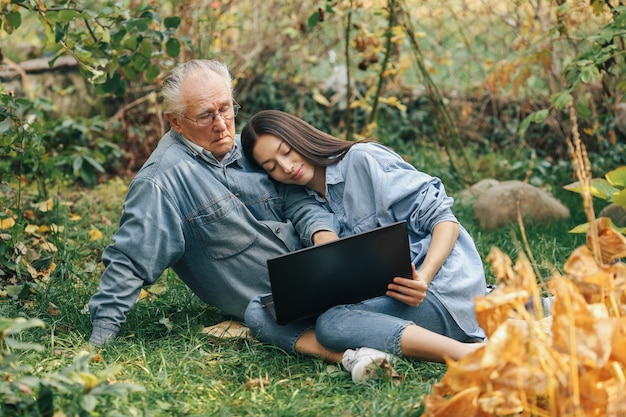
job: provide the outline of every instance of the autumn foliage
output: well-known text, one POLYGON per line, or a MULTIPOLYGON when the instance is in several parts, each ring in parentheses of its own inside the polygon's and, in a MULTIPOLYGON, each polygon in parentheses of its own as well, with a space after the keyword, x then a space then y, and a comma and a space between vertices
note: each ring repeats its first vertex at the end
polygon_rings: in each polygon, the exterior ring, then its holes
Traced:
MULTIPOLYGON (((434 417, 471 416, 626 416, 626 317, 626 265, 620 261, 605 263, 594 258, 588 244, 575 249, 564 266, 565 275, 555 274, 547 282, 549 291, 555 298, 551 314, 544 318, 539 303, 532 308, 525 308, 525 304, 539 299, 540 289, 529 260, 521 256, 514 266, 509 257, 497 249, 493 248, 488 256, 500 285, 489 295, 475 299, 477 318, 489 336, 486 346, 456 362, 449 359, 447 372, 425 399, 425 415, 434 417)), ((603 260, 615 260, 615 254, 626 255, 626 238, 609 227, 605 217, 596 220, 599 245, 603 260)))

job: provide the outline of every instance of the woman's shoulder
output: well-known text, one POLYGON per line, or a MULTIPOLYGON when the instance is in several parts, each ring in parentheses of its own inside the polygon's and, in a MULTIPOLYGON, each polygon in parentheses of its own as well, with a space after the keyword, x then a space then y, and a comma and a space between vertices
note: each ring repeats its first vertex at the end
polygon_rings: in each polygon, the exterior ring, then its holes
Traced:
POLYGON ((351 163, 354 163, 358 161, 367 161, 374 162, 381 165, 387 165, 399 162, 403 159, 391 149, 377 142, 360 142, 352 146, 346 156, 347 160, 351 163))
POLYGON ((390 148, 378 142, 356 142, 350 149, 349 154, 365 156, 368 155, 372 155, 379 156, 383 155, 391 157, 398 157, 400 156, 390 148))

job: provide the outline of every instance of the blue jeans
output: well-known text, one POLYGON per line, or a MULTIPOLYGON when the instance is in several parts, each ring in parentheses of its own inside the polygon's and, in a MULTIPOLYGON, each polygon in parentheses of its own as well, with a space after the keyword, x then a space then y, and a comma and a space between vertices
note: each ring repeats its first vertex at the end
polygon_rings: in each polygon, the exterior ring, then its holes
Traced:
POLYGON ((317 340, 327 349, 338 352, 359 347, 369 347, 401 356, 400 340, 403 331, 409 324, 415 324, 432 331, 464 342, 469 338, 456 323, 437 297, 429 292, 423 302, 418 307, 412 307, 386 296, 378 297, 354 304, 336 306, 328 310, 315 319, 299 321, 285 325, 278 325, 260 302, 258 297, 251 301, 245 313, 245 321, 254 336, 262 342, 278 346, 290 353, 295 353, 295 343, 302 334, 308 330, 314 328, 317 340))

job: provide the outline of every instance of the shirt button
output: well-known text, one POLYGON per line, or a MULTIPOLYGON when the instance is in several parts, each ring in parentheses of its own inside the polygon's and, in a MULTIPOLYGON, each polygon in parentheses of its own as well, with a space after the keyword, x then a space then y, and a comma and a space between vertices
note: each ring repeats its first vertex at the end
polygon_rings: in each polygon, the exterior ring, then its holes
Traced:
POLYGON ((281 228, 280 227, 276 227, 275 229, 275 233, 279 234, 281 232, 281 228))

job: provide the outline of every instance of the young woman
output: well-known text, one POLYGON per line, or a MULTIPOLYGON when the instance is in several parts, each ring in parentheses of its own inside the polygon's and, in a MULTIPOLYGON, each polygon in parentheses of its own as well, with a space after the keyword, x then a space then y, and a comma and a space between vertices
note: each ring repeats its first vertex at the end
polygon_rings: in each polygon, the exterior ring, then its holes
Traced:
MULTIPOLYGON (((473 298, 487 293, 483 265, 472 239, 451 211, 453 200, 447 195, 440 180, 419 171, 385 146, 372 142, 347 142, 320 131, 297 117, 280 111, 266 110, 255 114, 241 132, 242 147, 247 158, 260 166, 276 181, 308 187, 313 194, 335 214, 341 226, 340 238, 403 220, 408 221, 410 246, 414 270, 413 278, 395 278, 388 288, 387 295, 356 304, 333 307, 318 317, 314 325, 317 341, 326 349, 337 352, 364 346, 403 356, 442 362, 446 356, 457 359, 479 346, 463 342, 484 340, 485 335, 475 319, 473 298)), ((261 340, 271 340, 272 326, 255 299, 247 309, 246 320, 261 340)))

